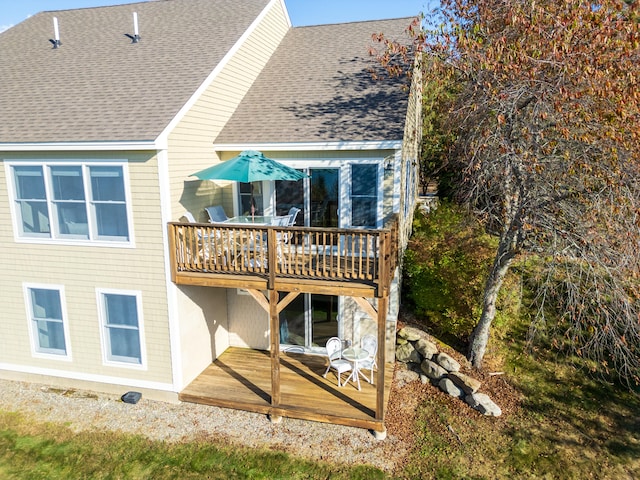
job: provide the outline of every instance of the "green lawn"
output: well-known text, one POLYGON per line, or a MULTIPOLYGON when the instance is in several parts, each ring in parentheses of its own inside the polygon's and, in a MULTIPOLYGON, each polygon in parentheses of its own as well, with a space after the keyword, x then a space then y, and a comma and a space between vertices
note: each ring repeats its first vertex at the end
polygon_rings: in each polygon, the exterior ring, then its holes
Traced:
POLYGON ((149 440, 143 437, 109 432, 74 433, 63 425, 36 423, 16 413, 0 412, 0 479, 219 479, 374 479, 378 478, 429 479, 640 479, 640 398, 631 392, 598 382, 547 352, 538 352, 535 357, 522 352, 522 343, 514 336, 492 342, 490 359, 505 372, 495 381, 504 382, 505 414, 498 418, 483 417, 459 401, 427 385, 417 410, 415 448, 402 471, 390 474, 368 466, 352 468, 301 460, 284 453, 234 448, 209 442, 175 444, 149 440))
POLYGON ((181 479, 369 479, 384 478, 384 473, 372 467, 345 468, 299 460, 285 454, 244 449, 235 449, 210 443, 196 443, 170 444, 149 440, 143 437, 106 432, 85 432, 77 434, 60 425, 34 423, 18 414, 0 411, 0 476, 3 480, 18 479, 74 480, 79 479, 181 479))

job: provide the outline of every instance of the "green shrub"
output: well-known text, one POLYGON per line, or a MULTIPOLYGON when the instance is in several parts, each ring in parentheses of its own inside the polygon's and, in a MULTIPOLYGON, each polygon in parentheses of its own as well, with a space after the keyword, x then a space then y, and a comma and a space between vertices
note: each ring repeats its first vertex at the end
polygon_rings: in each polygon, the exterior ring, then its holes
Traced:
POLYGON ((405 255, 404 264, 404 281, 403 286, 404 300, 435 334, 441 336, 452 336, 464 342, 472 330, 480 314, 484 285, 496 249, 496 240, 485 232, 481 224, 461 208, 444 201, 437 209, 426 215, 418 211, 414 219, 414 232, 405 255))

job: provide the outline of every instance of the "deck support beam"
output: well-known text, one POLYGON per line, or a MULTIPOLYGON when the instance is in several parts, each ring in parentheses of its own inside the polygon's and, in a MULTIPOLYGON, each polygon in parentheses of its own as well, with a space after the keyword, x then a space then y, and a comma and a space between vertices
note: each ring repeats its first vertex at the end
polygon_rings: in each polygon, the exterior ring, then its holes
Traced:
POLYGON ((378 335, 377 363, 378 367, 376 378, 376 385, 377 389, 376 400, 375 419, 384 422, 384 400, 386 357, 386 319, 389 302, 389 296, 378 297, 377 331, 378 335))
POLYGON ((278 407, 281 401, 280 382, 280 360, 279 356, 280 348, 279 322, 278 303, 278 291, 274 290, 269 290, 270 338, 271 374, 271 403, 272 407, 278 407))
POLYGON ((378 297, 378 303, 377 310, 365 297, 352 297, 359 307, 367 314, 376 321, 378 336, 377 334, 378 349, 376 362, 378 366, 376 381, 377 389, 375 418, 382 421, 384 418, 384 383, 386 362, 386 315, 388 308, 388 296, 378 297))
POLYGON ((279 407, 281 398, 280 363, 280 348, 279 315, 282 310, 298 296, 299 292, 289 292, 279 303, 279 294, 277 290, 268 290, 268 298, 261 291, 253 289, 247 289, 248 292, 269 315, 270 341, 271 377, 271 403, 272 407, 279 407))

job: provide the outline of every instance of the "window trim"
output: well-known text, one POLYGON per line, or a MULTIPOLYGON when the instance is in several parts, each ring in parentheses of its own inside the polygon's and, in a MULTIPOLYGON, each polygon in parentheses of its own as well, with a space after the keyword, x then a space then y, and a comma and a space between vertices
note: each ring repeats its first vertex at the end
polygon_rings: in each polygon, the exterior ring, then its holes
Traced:
POLYGON ((72 361, 72 357, 69 327, 69 319, 67 311, 66 298, 64 285, 23 282, 23 293, 25 304, 32 356, 37 358, 52 359, 66 361, 72 361), (42 351, 36 333, 34 322, 35 316, 31 299, 31 289, 53 290, 57 291, 59 295, 62 319, 62 323, 66 354, 64 354, 42 351))
MULTIPOLYGON (((384 227, 384 218, 385 192, 384 162, 386 157, 373 155, 364 157, 336 157, 282 158, 273 157, 290 167, 301 170, 308 174, 314 168, 339 168, 339 208, 339 228, 353 228, 366 230, 375 229, 380 229, 384 227), (376 226, 372 227, 352 226, 351 221, 352 206, 351 201, 351 188, 352 182, 351 165, 374 164, 378 166, 377 173, 377 179, 378 185, 376 207, 376 226)), ((309 178, 301 179, 303 183, 303 189, 305 214, 305 225, 308 226, 310 218, 309 212, 310 193, 309 178)), ((271 199, 267 201, 270 209, 276 206, 275 186, 272 190, 267 190, 271 199)), ((234 199, 238 194, 234 189, 234 199)), ((394 193, 390 193, 388 198, 392 198, 394 193)))
MULTIPOLYGON (((348 217, 346 221, 352 228, 365 229, 379 229, 383 227, 383 221, 384 185, 384 171, 382 163, 378 161, 365 161, 361 162, 348 162, 346 171, 348 189, 347 196, 348 207, 345 216, 348 217), (353 188, 353 166, 365 166, 367 165, 376 167, 375 209, 375 214, 376 218, 375 225, 371 226, 353 226, 351 221, 353 217, 353 201, 354 197, 353 188)), ((361 198, 366 196, 357 196, 361 198)), ((371 198, 369 195, 365 197, 371 198)))
MULTIPOLYGON (((119 248, 135 248, 135 243, 133 217, 133 207, 129 167, 127 159, 84 159, 78 160, 66 159, 25 160, 7 159, 5 163, 5 174, 10 204, 14 240, 19 243, 110 247, 119 248), (53 237, 55 217, 52 206, 57 202, 52 198, 50 167, 62 167, 64 166, 81 167, 85 192, 90 191, 87 182, 92 180, 89 172, 91 167, 103 167, 108 166, 121 168, 124 187, 127 226, 129 239, 125 241, 115 240, 75 238, 68 235, 53 237), (17 188, 14 175, 14 167, 27 167, 34 166, 43 168, 45 187, 47 194, 46 200, 52 232, 50 236, 26 236, 21 233, 21 215, 17 207, 17 188)), ((95 218, 90 210, 87 221, 94 226, 89 228, 91 236, 95 231, 95 218)), ((84 202, 91 210, 94 203, 93 198, 85 198, 84 202)))
POLYGON ((147 365, 146 344, 144 330, 144 323, 142 299, 142 291, 125 290, 105 288, 96 288, 96 294, 100 332, 103 365, 108 366, 113 366, 141 370, 147 370, 147 365), (105 294, 128 296, 132 296, 136 298, 136 307, 138 319, 138 333, 140 344, 140 363, 136 363, 116 360, 112 359, 110 344, 108 337, 107 315, 105 305, 105 294))

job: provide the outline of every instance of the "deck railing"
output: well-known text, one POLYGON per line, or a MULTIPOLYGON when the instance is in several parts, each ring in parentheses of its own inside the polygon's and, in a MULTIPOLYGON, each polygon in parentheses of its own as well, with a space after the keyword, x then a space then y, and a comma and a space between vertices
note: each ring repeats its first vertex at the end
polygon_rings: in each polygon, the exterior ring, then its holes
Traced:
POLYGON ((394 220, 388 229, 377 230, 264 226, 255 226, 173 222, 169 224, 169 238, 174 271, 237 275, 257 275, 273 280, 279 277, 300 278, 325 281, 348 281, 366 283, 387 289, 397 261, 397 224, 394 220))

